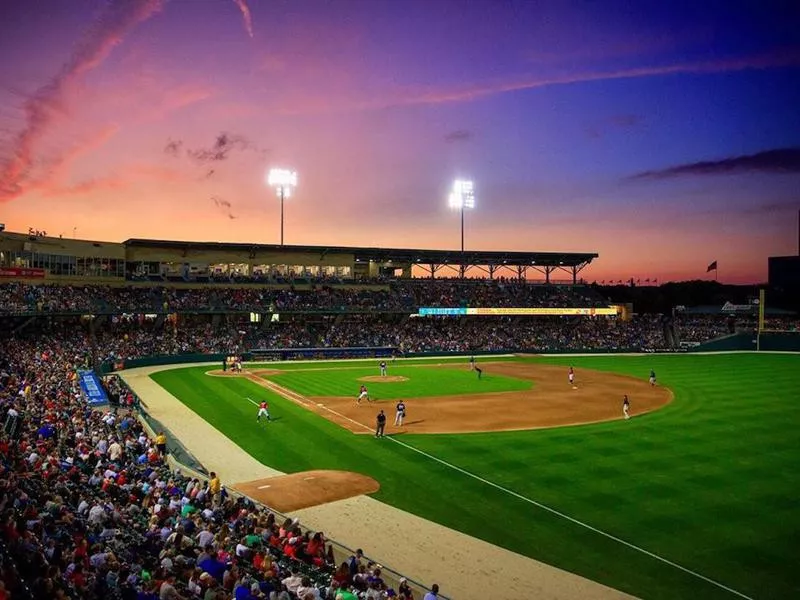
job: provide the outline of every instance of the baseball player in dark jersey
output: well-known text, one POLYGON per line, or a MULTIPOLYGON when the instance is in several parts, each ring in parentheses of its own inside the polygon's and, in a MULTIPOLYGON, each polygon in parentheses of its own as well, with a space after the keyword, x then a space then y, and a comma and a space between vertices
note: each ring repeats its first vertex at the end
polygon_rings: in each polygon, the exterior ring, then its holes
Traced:
POLYGON ((384 437, 384 433, 386 421, 386 417, 382 409, 377 416, 376 421, 376 431, 375 436, 376 438, 380 437, 384 437))
POLYGON ((403 426, 403 421, 405 417, 405 412, 406 406, 402 400, 396 404, 396 415, 394 423, 395 426, 403 426))

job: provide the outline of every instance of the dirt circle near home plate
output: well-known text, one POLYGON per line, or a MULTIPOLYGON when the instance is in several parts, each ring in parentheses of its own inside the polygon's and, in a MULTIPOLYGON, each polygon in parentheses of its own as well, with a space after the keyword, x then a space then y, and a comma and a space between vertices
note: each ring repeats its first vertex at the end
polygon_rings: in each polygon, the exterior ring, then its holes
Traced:
POLYGON ((359 382, 379 382, 386 383, 401 382, 408 381, 408 378, 403 376, 366 376, 358 379, 359 382))
POLYGON ((286 513, 327 503, 354 497, 364 494, 373 494, 381 488, 377 481, 368 476, 353 472, 329 470, 315 470, 238 483, 231 486, 249 497, 280 512, 286 513))
MULTIPOLYGON (((531 381, 533 385, 530 390, 507 392, 480 392, 481 382, 476 376, 474 392, 470 394, 402 399, 406 406, 406 419, 402 426, 394 426, 394 409, 396 399, 357 403, 350 397, 316 397, 306 398, 258 377, 252 379, 355 433, 362 434, 374 433, 376 411, 382 408, 388 412, 386 434, 444 434, 526 430, 624 419, 622 407, 623 395, 627 394, 630 401, 630 413, 632 418, 662 407, 673 399, 672 391, 662 386, 652 386, 644 379, 588 369, 575 369, 574 386, 569 383, 567 367, 562 366, 505 362, 481 363, 484 378, 500 375, 531 381)), ((464 365, 452 366, 443 365, 435 368, 452 369, 468 369, 464 365)))

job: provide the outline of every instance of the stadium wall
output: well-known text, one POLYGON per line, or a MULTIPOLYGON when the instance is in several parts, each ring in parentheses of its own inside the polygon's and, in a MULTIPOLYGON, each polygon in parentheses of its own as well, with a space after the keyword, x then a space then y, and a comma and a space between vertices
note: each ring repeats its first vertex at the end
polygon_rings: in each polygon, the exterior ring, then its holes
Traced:
MULTIPOLYGON (((495 351, 483 351, 471 353, 457 352, 423 352, 402 354, 403 358, 465 357, 471 355, 483 357, 506 356, 511 354, 571 356, 610 355, 638 355, 654 353, 691 353, 753 351, 757 350, 756 335, 752 333, 739 333, 700 344, 696 346, 676 351, 663 350, 643 351, 639 349, 559 350, 536 351, 538 352, 509 350, 495 351)), ((379 348, 329 348, 285 349, 273 354, 272 360, 359 359, 381 358, 388 356, 385 347, 379 348)), ((169 365, 174 364, 192 364, 214 362, 221 363, 228 354, 201 354, 159 355, 128 360, 121 362, 102 362, 96 369, 100 375, 131 368, 169 365)), ((783 352, 800 352, 800 332, 771 332, 760 334, 760 351, 783 352)), ((261 357, 252 351, 242 354, 243 362, 257 362, 261 357)))
POLYGON ((800 332, 769 332, 763 333, 759 336, 755 333, 741 333, 728 336, 703 343, 690 349, 693 352, 747 351, 753 351, 757 350, 764 351, 793 352, 800 352, 800 332))

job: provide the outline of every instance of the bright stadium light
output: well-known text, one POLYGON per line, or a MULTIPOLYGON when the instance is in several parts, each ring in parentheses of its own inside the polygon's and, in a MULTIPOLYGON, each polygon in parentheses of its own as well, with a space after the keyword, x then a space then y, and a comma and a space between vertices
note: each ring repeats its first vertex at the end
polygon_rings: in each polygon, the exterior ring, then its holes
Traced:
POLYGON ((473 209, 475 205, 474 185, 472 181, 468 180, 456 180, 453 185, 453 189, 449 197, 449 206, 454 209, 460 210, 461 216, 461 251, 464 252, 464 213, 465 209, 473 209))
POLYGON ((293 189, 297 187, 297 173, 286 169, 274 168, 269 171, 267 179, 267 184, 275 189, 277 194, 281 201, 281 226, 280 245, 284 246, 284 200, 292 195, 293 189))

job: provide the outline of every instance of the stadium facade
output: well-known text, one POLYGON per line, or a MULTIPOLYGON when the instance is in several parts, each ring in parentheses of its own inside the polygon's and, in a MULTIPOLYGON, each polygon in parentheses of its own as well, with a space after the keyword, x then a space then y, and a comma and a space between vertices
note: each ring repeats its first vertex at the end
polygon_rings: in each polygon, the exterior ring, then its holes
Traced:
POLYGON ((577 284, 579 272, 599 256, 595 253, 461 251, 327 246, 290 246, 238 243, 169 241, 165 240, 131 239, 121 243, 48 237, 37 232, 22 233, 2 232, 0 236, 0 274, 3 278, 66 284, 92 282, 113 284, 134 281, 169 282, 176 284, 206 283, 217 277, 229 279, 328 278, 354 282, 377 278, 411 279, 412 272, 430 277, 465 274, 491 278, 502 275, 551 283, 558 279, 577 284))

